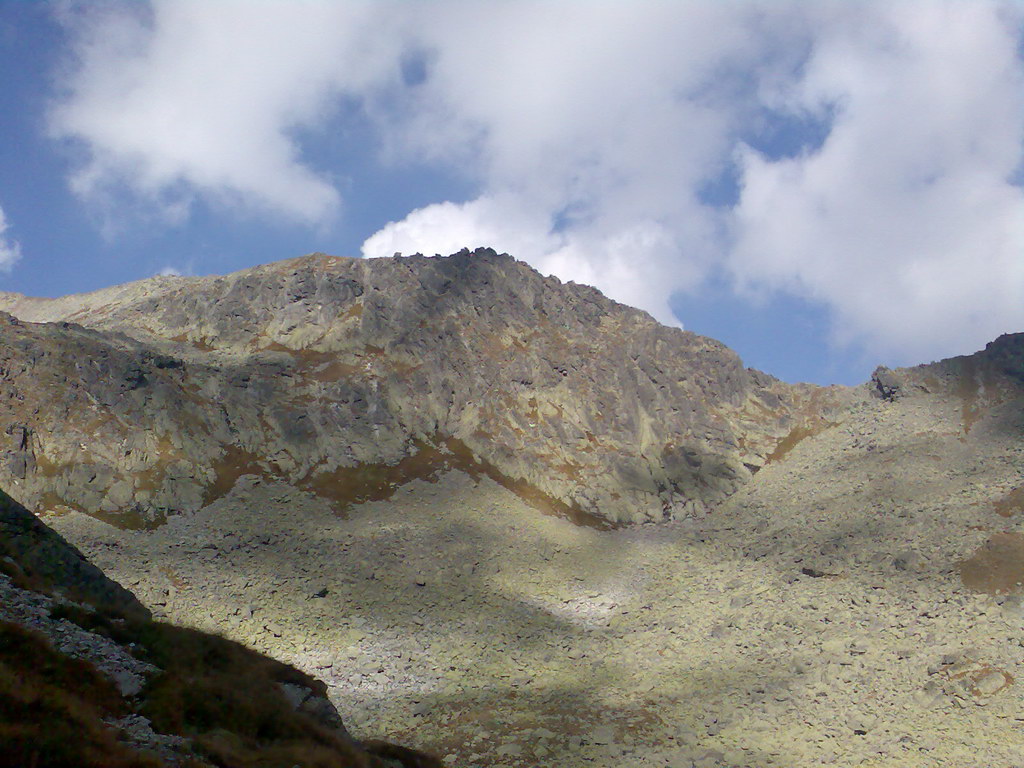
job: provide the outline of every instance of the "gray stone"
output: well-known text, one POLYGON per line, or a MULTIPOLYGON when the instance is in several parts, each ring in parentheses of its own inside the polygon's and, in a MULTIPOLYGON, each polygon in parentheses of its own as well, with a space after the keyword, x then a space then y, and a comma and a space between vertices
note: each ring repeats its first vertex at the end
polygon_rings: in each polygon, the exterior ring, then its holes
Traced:
POLYGON ((869 713, 854 713, 849 716, 847 720, 848 728, 856 734, 864 735, 874 729, 877 724, 878 720, 877 716, 869 713))
POLYGON ((501 745, 495 750, 495 754, 500 757, 517 757, 523 755, 523 748, 521 744, 513 742, 511 743, 506 743, 501 745))
POLYGON ((921 571, 924 565, 924 560, 918 552, 908 551, 896 555, 893 560, 893 564, 897 571, 921 571))
POLYGON ((991 696, 1007 687, 1009 683, 1007 677, 1003 672, 996 670, 992 670, 982 675, 973 681, 973 686, 979 696, 991 696))
POLYGON ((876 394, 880 397, 886 400, 894 400, 902 395, 902 386, 897 376, 891 370, 884 366, 880 366, 873 373, 871 379, 876 394))

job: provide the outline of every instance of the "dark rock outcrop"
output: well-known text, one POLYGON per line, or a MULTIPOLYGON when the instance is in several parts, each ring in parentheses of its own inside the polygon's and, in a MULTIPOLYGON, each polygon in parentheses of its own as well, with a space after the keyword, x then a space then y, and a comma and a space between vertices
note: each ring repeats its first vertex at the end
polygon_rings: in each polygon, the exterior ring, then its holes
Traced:
POLYGON ((112 613, 138 619, 150 618, 150 613, 133 594, 105 575, 102 571, 87 560, 83 554, 1 490, 0 493, 0 568, 26 583, 51 592, 57 592, 72 600, 85 602, 112 613))
POLYGON ((884 366, 880 366, 872 373, 871 382, 874 387, 874 393, 883 399, 891 401, 897 398, 902 394, 900 382, 896 375, 888 368, 884 366))

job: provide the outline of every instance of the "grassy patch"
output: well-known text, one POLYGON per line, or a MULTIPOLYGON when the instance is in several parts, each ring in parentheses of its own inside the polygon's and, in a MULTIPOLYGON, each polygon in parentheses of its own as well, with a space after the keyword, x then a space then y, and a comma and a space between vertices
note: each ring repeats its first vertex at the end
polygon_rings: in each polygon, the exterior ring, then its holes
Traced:
POLYGON ((0 622, 0 745, 0 767, 7 768, 155 768, 163 764, 155 758, 118 743, 115 731, 103 722, 103 717, 115 717, 125 713, 125 704, 112 684, 86 662, 71 658, 55 650, 41 634, 12 623, 0 622))
POLYGON ((50 595, 52 591, 49 584, 37 575, 24 570, 17 561, 9 557, 0 557, 0 574, 4 575, 11 579, 12 584, 19 589, 28 590, 50 595))
POLYGON ((227 445, 223 455, 218 459, 214 461, 212 467, 215 473, 215 480, 206 488, 202 505, 206 506, 228 494, 234 487, 239 478, 248 474, 255 475, 265 480, 274 480, 276 475, 264 468, 258 455, 241 447, 233 445, 227 445))
MULTIPOLYGON (((562 517, 578 525, 607 531, 618 526, 601 517, 551 496, 523 479, 508 477, 487 461, 476 456, 462 440, 435 435, 433 445, 414 440, 416 452, 391 465, 361 463, 353 467, 340 467, 330 472, 311 472, 297 484, 299 488, 312 492, 332 502, 336 511, 342 512, 353 504, 389 499, 400 486, 417 479, 435 483, 441 473, 453 469, 463 471, 475 479, 485 476, 512 492, 543 514, 562 517)), ((557 468, 572 479, 578 477, 581 466, 562 463, 557 468)))
POLYGON ((1024 535, 1016 532, 1001 532, 995 534, 979 549, 969 557, 959 562, 958 566, 962 582, 967 589, 992 595, 1018 593, 1024 589, 1024 535))
POLYGON ((996 512, 1004 517, 1010 517, 1016 513, 1024 512, 1024 485, 1011 491, 1001 499, 995 502, 994 507, 996 512))
POLYGON ((449 457, 434 447, 421 442, 415 442, 416 451, 393 465, 361 463, 351 467, 340 467, 330 472, 310 473, 297 485, 331 501, 339 512, 351 505, 389 499, 399 487, 415 479, 435 482, 440 473, 450 468, 449 457))

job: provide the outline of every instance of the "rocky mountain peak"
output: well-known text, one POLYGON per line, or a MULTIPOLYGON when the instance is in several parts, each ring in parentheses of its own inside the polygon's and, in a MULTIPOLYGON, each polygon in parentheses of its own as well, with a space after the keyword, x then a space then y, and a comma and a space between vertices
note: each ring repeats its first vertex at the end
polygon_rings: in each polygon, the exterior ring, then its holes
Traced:
MULTIPOLYGON (((422 738, 451 764, 808 765, 857 762, 968 764, 979 754, 1008 765, 1022 752, 1015 720, 1024 553, 1021 433, 1024 428, 1024 336, 1002 336, 981 352, 912 368, 878 369, 868 385, 850 389, 789 385, 749 368, 721 343, 659 324, 589 288, 544 277, 510 257, 479 250, 442 258, 343 259, 317 254, 220 277, 164 278, 61 299, 2 298, 0 325, 0 423, 6 443, 0 475, 57 530, 138 595, 154 615, 233 638, 319 675, 353 733, 382 729, 412 744, 422 738), (955 713, 964 725, 952 740, 940 712, 955 713), (626 527, 627 523, 668 519, 677 524, 626 527)), ((322 685, 284 686, 289 710, 325 712, 322 685)), ((38 599, 5 591, 0 607, 40 616, 38 599)), ((163 672, 193 671, 177 650, 163 672)), ((73 611, 46 620, 62 634, 73 611)))
POLYGON ((222 494, 244 473, 277 479, 331 498, 339 506, 384 493, 403 481, 453 468, 488 476, 533 499, 539 507, 603 526, 697 514, 729 495, 763 464, 781 439, 806 420, 816 421, 843 397, 841 390, 789 385, 744 367, 736 354, 715 340, 660 325, 645 313, 613 302, 592 288, 545 277, 509 256, 480 248, 443 258, 416 256, 365 260, 314 254, 219 277, 158 278, 89 294, 44 300, 5 295, 0 306, 25 322, 4 324, 0 337, 1 422, 13 437, 0 481, 9 483, 31 507, 66 505, 123 525, 150 525, 178 512, 194 511, 222 494))

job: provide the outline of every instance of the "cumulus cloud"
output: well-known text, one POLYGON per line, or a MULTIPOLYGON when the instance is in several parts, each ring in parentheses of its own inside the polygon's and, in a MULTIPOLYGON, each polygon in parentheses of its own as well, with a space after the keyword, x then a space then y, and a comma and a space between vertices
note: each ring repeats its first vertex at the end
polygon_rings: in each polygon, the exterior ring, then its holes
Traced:
POLYGON ((710 274, 729 275, 743 295, 783 292, 822 303, 834 319, 834 339, 896 362, 968 351, 1002 331, 1024 329, 1024 220, 1020 179, 1024 117, 1021 6, 993 1, 818 3, 797 2, 491 3, 247 3, 156 0, 148 12, 133 4, 71 18, 78 58, 52 116, 51 129, 86 150, 72 183, 87 198, 118 184, 186 215, 192 195, 318 224, 338 211, 340 168, 319 167, 302 155, 301 131, 329 131, 341 137, 353 116, 375 128, 380 159, 396 167, 436 165, 474 181, 479 191, 468 200, 436 200, 366 238, 364 255, 447 252, 487 244, 564 278, 588 282, 671 323, 671 296, 698 290, 710 274))
MULTIPOLYGON (((383 255, 391 250, 442 250, 441 243, 494 245, 560 277, 594 284, 615 299, 641 306, 663 321, 677 323, 668 305, 674 291, 695 288, 721 248, 722 214, 700 199, 699 188, 715 179, 728 161, 747 103, 714 92, 714 84, 741 92, 750 87, 742 73, 759 62, 766 72, 789 66, 789 45, 772 54, 755 31, 766 22, 754 7, 685 3, 614 4, 502 3, 473 10, 463 4, 444 5, 415 25, 414 48, 426 52, 427 77, 415 90, 412 119, 392 122, 389 145, 408 156, 438 158, 473 168, 484 190, 480 198, 465 203, 428 206, 385 228, 364 244, 365 255, 383 255)), ((787 40, 793 33, 778 23, 778 36, 787 40)))
POLYGON ((470 202, 461 204, 447 202, 430 205, 412 212, 400 222, 392 222, 365 241, 362 252, 368 257, 390 256, 393 252, 437 254, 447 255, 465 248, 488 247, 501 242, 501 248, 522 258, 536 257, 557 249, 560 238, 550 233, 550 221, 543 210, 529 210, 522 206, 520 200, 483 197, 470 202))
POLYGON ((972 350, 1002 332, 1024 329, 1024 191, 1009 181, 1021 162, 1024 136, 1024 73, 1017 49, 1017 36, 995 6, 983 3, 897 3, 858 9, 857 23, 838 24, 823 30, 801 77, 776 96, 779 108, 798 113, 833 111, 832 128, 820 150, 774 161, 746 147, 738 150, 744 189, 735 213, 736 246, 727 257, 737 279, 745 285, 781 289, 823 301, 835 311, 835 336, 905 362, 972 350))
POLYGON ((21 257, 21 253, 20 244, 8 236, 7 231, 9 227, 4 211, 0 207, 0 271, 9 272, 13 266, 21 257))
POLYGON ((440 203, 416 210, 400 222, 392 222, 366 240, 362 254, 367 257, 383 257, 398 253, 451 254, 464 248, 491 247, 499 243, 501 249, 529 262, 546 274, 590 285, 604 285, 610 294, 624 303, 647 308, 658 320, 669 325, 679 325, 668 304, 674 285, 696 282, 696 274, 675 274, 671 281, 663 280, 665 274, 686 266, 672 263, 672 255, 679 251, 671 230, 651 221, 638 221, 633 226, 598 236, 592 231, 553 231, 550 212, 538 207, 528 207, 518 196, 496 197, 485 196, 464 204, 440 203))
POLYGON ((1024 329, 1024 197, 1019 182, 1024 134, 1024 70, 1020 56, 1020 7, 999 3, 903 2, 844 4, 688 4, 503 6, 499 14, 468 14, 458 5, 438 17, 445 30, 459 30, 464 44, 447 47, 429 22, 418 26, 419 46, 431 52, 429 77, 419 90, 424 106, 406 147, 436 156, 450 148, 452 161, 473 145, 485 195, 460 206, 424 208, 367 240, 367 253, 398 233, 444 242, 448 234, 503 237, 527 260, 544 271, 595 284, 610 296, 642 307, 666 321, 671 295, 697 290, 711 270, 725 270, 745 296, 782 292, 824 304, 833 319, 832 339, 899 363, 973 350, 1001 332, 1024 329), (736 200, 716 203, 707 190, 737 183, 736 200))
POLYGON ((253 4, 239 0, 158 0, 150 6, 132 4, 92 7, 73 6, 63 17, 72 34, 75 60, 48 121, 53 136, 74 140, 83 147, 85 158, 71 178, 72 189, 90 199, 123 187, 150 198, 177 219, 194 194, 222 204, 261 208, 306 223, 320 223, 335 213, 341 200, 328 171, 312 168, 302 160, 293 132, 319 126, 339 111, 339 100, 384 76, 397 55, 365 22, 370 8, 360 3, 293 2, 253 4))

